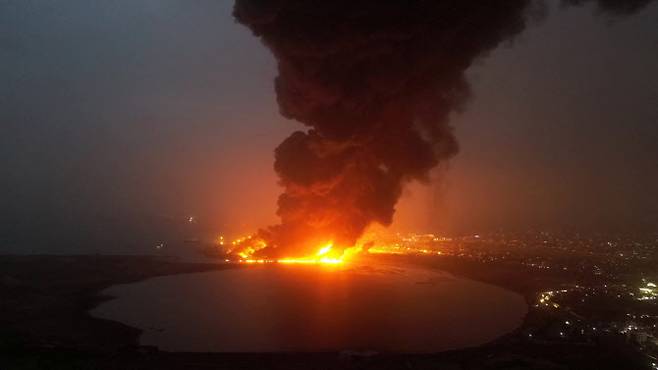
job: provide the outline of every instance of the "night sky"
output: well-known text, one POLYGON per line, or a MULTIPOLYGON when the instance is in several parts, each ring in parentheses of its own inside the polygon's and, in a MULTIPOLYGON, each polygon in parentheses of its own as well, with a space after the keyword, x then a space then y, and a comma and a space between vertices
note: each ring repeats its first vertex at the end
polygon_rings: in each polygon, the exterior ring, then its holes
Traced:
MULTIPOLYGON (((0 1, 0 252, 93 253, 143 253, 160 241, 201 234, 249 232, 276 221, 277 180, 272 168, 274 148, 300 124, 280 117, 272 84, 277 68, 269 51, 231 16, 232 1, 151 0, 105 2, 99 1, 0 1), (190 215, 199 223, 185 224, 190 215)), ((393 225, 395 230, 466 232, 493 230, 656 231, 658 224, 658 3, 654 2, 633 16, 618 18, 600 12, 592 5, 565 8, 551 1, 521 35, 476 63, 468 72, 474 95, 464 111, 451 117, 461 149, 455 158, 435 172, 434 186, 415 185, 406 190, 393 225)))

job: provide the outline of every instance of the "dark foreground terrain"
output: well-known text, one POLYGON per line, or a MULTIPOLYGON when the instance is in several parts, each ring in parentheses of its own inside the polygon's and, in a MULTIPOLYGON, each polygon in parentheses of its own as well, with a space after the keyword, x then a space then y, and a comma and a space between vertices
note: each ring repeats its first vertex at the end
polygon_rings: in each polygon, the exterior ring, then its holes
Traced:
MULTIPOLYGON (((600 337, 596 340, 578 341, 528 340, 527 327, 535 327, 546 319, 531 309, 524 325, 515 332, 483 347, 426 355, 358 353, 274 354, 169 353, 138 345, 139 330, 114 322, 90 317, 86 311, 109 297, 100 296, 100 291, 111 285, 133 282, 154 276, 205 271, 232 267, 227 265, 206 263, 187 263, 160 257, 133 256, 0 256, 0 369, 312 369, 595 369, 646 369, 646 364, 621 337, 613 335, 600 337)), ((523 294, 531 304, 537 292, 560 284, 560 276, 534 274, 502 265, 481 264, 460 259, 436 257, 421 260, 405 257, 400 259, 386 258, 387 262, 419 263, 475 279, 500 285, 523 294)))
POLYGON ((129 346, 136 346, 140 331, 116 322, 92 318, 86 311, 111 297, 102 296, 100 292, 111 285, 134 282, 155 276, 207 271, 226 267, 214 264, 185 263, 169 258, 145 256, 0 256, 0 345, 11 348, 24 347, 46 349, 62 349, 114 351, 129 346))

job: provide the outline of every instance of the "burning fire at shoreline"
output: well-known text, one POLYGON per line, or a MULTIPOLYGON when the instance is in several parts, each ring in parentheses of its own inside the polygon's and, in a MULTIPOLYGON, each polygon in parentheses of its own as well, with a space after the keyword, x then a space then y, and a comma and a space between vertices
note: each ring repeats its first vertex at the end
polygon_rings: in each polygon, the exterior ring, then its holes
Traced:
POLYGON ((381 227, 372 227, 354 245, 344 248, 336 248, 332 240, 318 245, 313 249, 315 252, 306 256, 298 257, 271 257, 261 253, 268 251, 266 242, 255 236, 249 236, 239 237, 232 241, 229 246, 225 246, 223 236, 219 236, 216 246, 227 262, 234 262, 248 264, 278 264, 301 265, 339 265, 351 262, 359 255, 376 254, 403 255, 441 255, 442 251, 436 247, 451 239, 437 236, 433 234, 411 234, 404 236, 397 234, 393 235, 384 231, 381 227))
POLYGON ((236 261, 240 263, 257 264, 275 263, 284 264, 314 264, 335 265, 344 263, 348 257, 357 253, 361 250, 361 247, 353 247, 344 249, 340 252, 335 249, 333 241, 330 241, 320 246, 315 254, 307 257, 263 258, 253 258, 254 254, 259 250, 266 248, 267 244, 262 240, 254 240, 253 237, 249 236, 244 238, 239 238, 231 244, 237 246, 240 250, 232 249, 228 251, 228 255, 236 255, 240 258, 236 261), (249 245, 244 246, 245 242, 249 245))

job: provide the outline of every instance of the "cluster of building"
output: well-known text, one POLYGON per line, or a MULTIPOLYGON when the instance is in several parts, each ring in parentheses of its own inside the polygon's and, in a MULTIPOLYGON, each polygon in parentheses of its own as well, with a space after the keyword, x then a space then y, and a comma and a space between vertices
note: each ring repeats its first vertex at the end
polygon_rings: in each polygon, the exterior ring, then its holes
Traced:
MULTIPOLYGON (((522 331, 525 340, 538 343, 567 342, 581 345, 608 340, 622 341, 633 346, 646 360, 649 367, 658 368, 658 235, 636 236, 583 236, 576 234, 562 235, 543 233, 472 235, 448 238, 432 235, 412 235, 401 238, 393 246, 406 253, 429 254, 448 256, 489 264, 523 272, 538 281, 538 285, 549 289, 534 291, 534 300, 522 331)), ((527 300, 532 301, 532 294, 527 300)))

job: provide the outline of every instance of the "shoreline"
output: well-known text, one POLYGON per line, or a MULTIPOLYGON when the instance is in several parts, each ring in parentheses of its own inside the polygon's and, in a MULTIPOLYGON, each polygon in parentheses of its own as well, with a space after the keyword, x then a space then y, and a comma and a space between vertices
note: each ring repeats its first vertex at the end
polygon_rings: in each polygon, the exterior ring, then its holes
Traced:
MULTIPOLYGON (((236 268, 242 266, 216 263, 185 262, 177 259, 149 256, 0 256, 0 327, 0 369, 127 369, 143 370, 194 369, 306 369, 310 368, 343 369, 449 368, 458 370, 501 369, 508 365, 521 369, 595 369, 589 366, 592 362, 607 365, 596 369, 637 369, 625 352, 602 342, 584 346, 567 342, 544 343, 524 340, 523 330, 536 316, 529 303, 528 312, 517 329, 490 342, 478 346, 425 354, 341 352, 321 353, 201 353, 167 352, 138 344, 141 330, 113 321, 92 317, 88 311, 111 298, 101 292, 113 285, 132 283, 153 277, 236 268)), ((562 282, 548 274, 531 274, 512 265, 483 264, 454 257, 385 256, 375 260, 415 265, 440 270, 456 276, 492 285, 520 294, 530 303, 536 292, 562 282)))
MULTIPOLYGON (((249 266, 235 263, 230 264, 213 262, 186 262, 174 257, 147 255, 123 256, 125 255, 107 256, 80 255, 72 256, 47 255, 19 256, 5 255, 0 257, 0 261, 4 259, 39 260, 45 259, 50 261, 54 260, 58 261, 75 259, 88 260, 102 259, 107 260, 132 260, 136 263, 152 263, 138 273, 112 277, 101 282, 91 283, 77 292, 77 304, 71 314, 75 315, 80 320, 89 322, 84 326, 93 331, 103 331, 105 337, 100 348, 95 348, 94 341, 90 343, 69 344, 61 343, 44 343, 38 340, 28 340, 26 344, 30 347, 43 348, 62 348, 90 350, 94 352, 109 352, 126 349, 145 347, 156 349, 149 346, 143 346, 139 344, 139 338, 143 330, 120 322, 91 315, 90 311, 104 303, 117 297, 103 293, 112 286, 137 283, 153 278, 183 274, 199 273, 237 268, 249 268, 249 266), (158 266, 154 269, 153 262, 158 266)), ((481 347, 495 343, 519 332, 526 324, 530 311, 531 301, 527 292, 505 284, 469 274, 458 268, 447 269, 433 264, 428 264, 425 256, 378 256, 372 261, 389 266, 406 266, 444 272, 456 277, 490 285, 520 295, 526 304, 526 311, 519 325, 513 330, 480 345, 446 350, 432 353, 436 354, 481 347)))
POLYGON ((54 348, 81 349, 96 352, 110 352, 138 346, 138 338, 142 331, 119 322, 93 317, 88 312, 103 302, 114 298, 101 292, 113 285, 133 283, 154 277, 225 269, 235 267, 212 263, 196 263, 184 262, 172 257, 152 256, 108 256, 86 255, 67 256, 39 255, 1 255, 0 260, 0 294, 3 298, 0 308, 0 348, 7 347, 46 349, 54 348))
MULTIPOLYGON (((369 276, 373 273, 386 279, 390 276, 395 279, 400 275, 407 276, 404 281, 413 285, 449 283, 453 281, 475 284, 472 288, 480 286, 488 292, 506 297, 505 301, 513 302, 509 309, 515 314, 503 316, 509 319, 502 329, 492 332, 469 335, 469 339, 458 340, 450 345, 451 341, 440 341, 441 345, 433 347, 429 346, 421 350, 412 350, 401 348, 383 349, 376 346, 360 346, 361 350, 380 354, 384 353, 395 354, 434 354, 484 346, 517 331, 523 325, 529 310, 528 304, 523 296, 517 292, 497 285, 460 276, 434 268, 430 268, 413 263, 376 261, 366 258, 356 259, 339 267, 329 268, 328 274, 355 274, 355 277, 365 274, 369 276)), ((286 350, 271 348, 250 349, 232 347, 229 341, 223 346, 204 344, 203 340, 212 340, 197 329, 195 339, 191 341, 198 344, 190 346, 175 340, 177 331, 185 331, 188 326, 194 326, 195 317, 187 317, 183 322, 179 319, 173 323, 166 319, 157 320, 157 324, 149 320, 151 314, 140 314, 141 319, 135 318, 129 303, 123 303, 129 305, 119 310, 109 308, 104 310, 102 305, 88 311, 91 317, 106 320, 111 320, 143 330, 143 335, 138 338, 140 347, 158 348, 161 352, 179 352, 202 353, 206 352, 229 353, 236 351, 240 353, 341 353, 355 348, 346 343, 333 346, 302 349, 293 346, 286 350), (161 334, 149 334, 153 328, 166 328, 169 340, 161 338, 161 334), (176 344, 172 346, 172 339, 176 344)), ((141 301, 140 296, 149 295, 152 290, 147 288, 134 288, 142 292, 137 294, 126 285, 133 286, 151 282, 161 287, 156 281, 164 279, 168 281, 177 281, 178 277, 158 276, 127 284, 117 284, 100 292, 101 296, 106 293, 126 298, 121 289, 134 292, 127 294, 142 302, 135 309, 140 312, 142 307, 150 301, 141 301)), ((300 268, 312 270, 320 269, 324 270, 324 266, 293 266, 272 264, 260 265, 229 264, 229 266, 244 266, 248 269, 267 270, 296 270, 300 268)), ((216 277, 217 281, 212 280, 230 291, 230 286, 221 285, 222 275, 216 270, 206 272, 193 272, 194 276, 199 276, 198 286, 211 288, 206 279, 200 276, 209 274, 216 277)), ((190 297, 190 305, 204 305, 207 299, 190 297)), ((486 312, 479 309, 478 319, 490 322, 486 317, 486 312)), ((212 326, 218 330, 222 330, 221 320, 212 326)), ((467 330, 472 326, 463 321, 462 328, 467 330)), ((181 294, 185 296, 185 290, 178 289, 174 295, 181 294)), ((222 305, 221 301, 213 301, 210 305, 222 305)), ((434 305, 442 305, 440 300, 434 300, 434 305)), ((164 298, 151 297, 159 302, 164 298)), ((174 306, 170 312, 178 312, 174 306)), ((241 286, 240 290, 249 288, 247 286, 241 286)), ((189 289, 194 289, 192 285, 188 285, 189 289)), ((300 284, 304 285, 303 281, 299 280, 300 284)))

